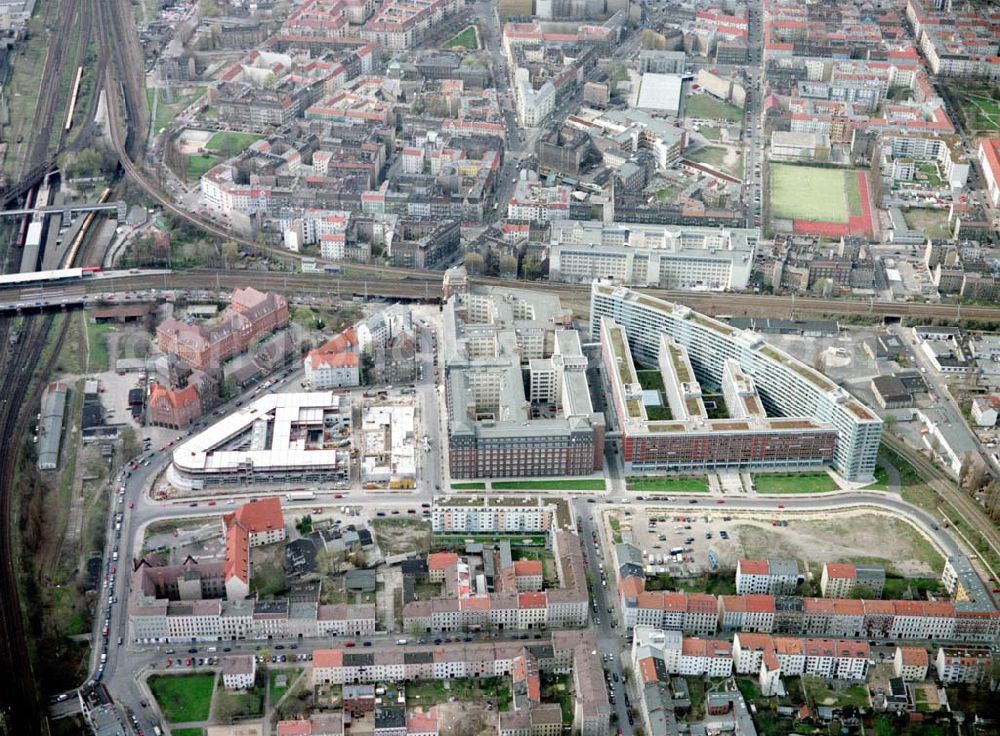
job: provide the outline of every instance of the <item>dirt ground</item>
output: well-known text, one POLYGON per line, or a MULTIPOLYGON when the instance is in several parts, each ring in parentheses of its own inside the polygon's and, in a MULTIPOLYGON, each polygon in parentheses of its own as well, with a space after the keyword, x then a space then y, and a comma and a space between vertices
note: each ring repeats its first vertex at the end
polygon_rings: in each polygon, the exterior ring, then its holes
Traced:
POLYGON ((933 577, 940 573, 943 566, 943 559, 923 536, 903 520, 863 513, 838 516, 827 520, 790 520, 788 527, 776 528, 765 522, 741 520, 732 533, 734 545, 748 558, 793 557, 815 570, 827 561, 845 561, 883 564, 887 570, 907 577, 933 577))
POLYGON ((733 570, 739 558, 791 557, 800 560, 805 568, 819 569, 825 561, 867 562, 885 565, 887 570, 908 577, 933 577, 940 574, 944 561, 927 540, 903 520, 867 513, 841 514, 826 520, 788 518, 788 527, 774 527, 770 518, 755 519, 740 515, 725 522, 722 510, 714 509, 712 515, 631 509, 617 514, 623 541, 629 541, 647 553, 649 564, 655 564, 674 547, 684 547, 686 560, 684 565, 662 564, 664 570, 675 576, 695 575, 709 570, 709 552, 714 553, 720 569, 733 570), (652 530, 648 525, 649 516, 659 520, 652 530), (730 539, 722 539, 719 532, 725 530, 730 539), (686 543, 687 538, 693 538, 693 543, 686 543))
POLYGON ((439 717, 439 731, 442 736, 491 736, 497 733, 497 716, 495 711, 487 709, 484 704, 468 702, 455 702, 453 703, 442 703, 437 706, 439 717))
POLYGON ((415 519, 399 518, 401 519, 376 519, 371 522, 371 527, 376 541, 383 555, 389 556, 414 551, 427 553, 430 549, 431 533, 430 523, 415 519))

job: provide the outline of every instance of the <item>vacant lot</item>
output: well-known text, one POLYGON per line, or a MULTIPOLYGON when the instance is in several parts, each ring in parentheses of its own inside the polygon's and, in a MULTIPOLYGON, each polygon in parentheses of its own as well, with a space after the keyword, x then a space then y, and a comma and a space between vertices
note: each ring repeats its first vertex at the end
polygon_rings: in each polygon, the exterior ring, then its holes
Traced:
POLYGON ((861 215, 860 197, 857 185, 856 172, 852 170, 777 164, 771 164, 770 171, 771 216, 776 219, 847 223, 849 215, 861 215))
POLYGON ((820 472, 818 473, 781 474, 758 474, 753 476, 754 485, 758 494, 805 494, 829 492, 838 489, 837 484, 829 474, 820 472))
POLYGON ((752 559, 771 557, 794 558, 817 569, 826 561, 882 564, 889 571, 905 576, 926 577, 938 575, 943 568, 943 559, 927 539, 903 520, 870 513, 840 514, 825 520, 789 519, 789 526, 777 528, 766 522, 743 521, 733 529, 732 536, 745 557, 752 559))
POLYGON ((923 231, 926 237, 933 239, 944 239, 950 237, 951 227, 948 222, 948 211, 944 209, 915 209, 903 210, 903 216, 907 226, 913 229, 923 231))
POLYGON ((431 532, 430 522, 414 519, 398 518, 400 519, 378 519, 372 522, 372 529, 376 542, 384 555, 394 555, 414 551, 425 553, 430 552, 431 532))
POLYGON ((189 674, 191 675, 156 676, 150 677, 147 683, 168 722, 181 723, 207 720, 209 714, 215 678, 215 674, 189 674))
POLYGON ((695 119, 709 119, 735 123, 743 120, 743 109, 705 93, 690 95, 685 104, 685 117, 695 119))
POLYGON ((717 146, 709 145, 685 155, 686 159, 696 163, 701 163, 729 174, 735 177, 742 177, 742 155, 736 148, 724 146, 717 146))
POLYGON ((708 480, 703 477, 693 478, 672 478, 640 477, 628 477, 627 482, 628 490, 640 492, 666 492, 689 493, 708 493, 708 480))

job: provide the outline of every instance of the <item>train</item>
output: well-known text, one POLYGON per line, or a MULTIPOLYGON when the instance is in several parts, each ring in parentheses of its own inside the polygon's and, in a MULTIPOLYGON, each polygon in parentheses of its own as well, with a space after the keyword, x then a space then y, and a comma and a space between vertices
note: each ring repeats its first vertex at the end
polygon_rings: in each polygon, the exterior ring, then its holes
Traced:
MULTIPOLYGON (((17 241, 17 248, 23 248, 25 244, 29 226, 32 221, 32 216, 30 214, 22 216, 17 241)), ((33 207, 41 185, 30 187, 26 195, 25 202, 25 207, 29 209, 33 207)))
POLYGON ((84 66, 80 65, 77 70, 73 87, 66 119, 64 127, 64 132, 69 132, 72 126, 73 119, 78 98, 84 66))
POLYGON ((18 288, 28 286, 62 285, 93 277, 96 273, 100 273, 102 269, 98 267, 80 267, 74 268, 13 274, 9 274, 0 276, 0 289, 11 288, 18 288))
MULTIPOLYGON (((65 266, 71 267, 81 247, 84 239, 97 213, 95 210, 87 213, 83 222, 77 234, 74 239, 68 252, 65 258, 65 266)), ((101 205, 106 202, 110 196, 111 192, 111 188, 106 188, 96 202, 101 205)))

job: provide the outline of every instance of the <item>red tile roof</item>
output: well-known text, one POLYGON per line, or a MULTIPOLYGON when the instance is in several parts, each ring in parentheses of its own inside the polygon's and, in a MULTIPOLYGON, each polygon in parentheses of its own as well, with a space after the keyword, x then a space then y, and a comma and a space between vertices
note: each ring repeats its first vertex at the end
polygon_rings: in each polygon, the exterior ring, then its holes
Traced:
POLYGON ((746 611, 754 613, 775 613, 775 599, 773 595, 759 594, 749 594, 744 597, 746 611))
POLYGON ((226 534, 226 543, 224 563, 224 577, 227 581, 235 577, 245 583, 249 583, 249 537, 247 531, 238 524, 233 524, 228 527, 226 534))
POLYGON ((516 576, 541 576, 543 573, 543 566, 541 561, 537 560, 519 560, 514 563, 514 571, 516 576))
POLYGON ((297 720, 293 721, 280 721, 277 725, 277 736, 311 736, 312 732, 311 722, 307 720, 297 720))
POLYGON ((646 657, 639 661, 640 675, 644 684, 649 684, 654 683, 658 681, 655 665, 654 661, 652 657, 646 657))
POLYGON ((343 652, 339 649, 316 649, 313 654, 313 667, 338 667, 342 666, 343 660, 343 652))
POLYGON ((739 560, 738 565, 738 569, 741 574, 746 574, 767 575, 769 572, 769 566, 766 560, 739 560))
POLYGON ((911 666, 927 666, 929 661, 928 653, 925 649, 918 647, 898 647, 901 654, 902 665, 911 666))
POLYGON ((233 513, 223 515, 224 523, 228 526, 235 520, 249 532, 254 533, 269 531, 284 528, 284 522, 280 499, 277 496, 251 500, 240 507, 233 513))
POLYGON ((439 552, 428 555, 428 570, 445 570, 458 562, 459 557, 457 553, 451 552, 439 552))
POLYGON ((523 609, 532 608, 546 608, 547 604, 546 595, 542 592, 525 592, 518 595, 518 607, 523 609))
POLYGON ((850 563, 825 563, 827 578, 844 579, 854 579, 856 576, 856 570, 854 565, 850 563))

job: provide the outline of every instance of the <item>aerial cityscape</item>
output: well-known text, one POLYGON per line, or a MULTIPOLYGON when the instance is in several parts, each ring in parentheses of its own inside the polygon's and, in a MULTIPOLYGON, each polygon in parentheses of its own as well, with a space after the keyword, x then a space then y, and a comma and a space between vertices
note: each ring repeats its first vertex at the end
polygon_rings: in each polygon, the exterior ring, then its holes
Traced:
POLYGON ((0 736, 986 736, 1000 732, 1000 8, 983 0, 0 0, 0 627, 0 736))

